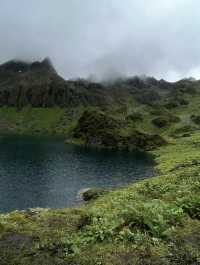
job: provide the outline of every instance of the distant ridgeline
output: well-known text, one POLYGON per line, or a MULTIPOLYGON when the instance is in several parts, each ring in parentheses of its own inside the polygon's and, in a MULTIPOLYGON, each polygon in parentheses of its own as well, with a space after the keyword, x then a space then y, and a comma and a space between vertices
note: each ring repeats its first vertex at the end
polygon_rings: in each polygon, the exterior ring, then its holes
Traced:
POLYGON ((152 105, 163 102, 163 104, 172 104, 178 104, 182 102, 181 93, 192 93, 195 89, 199 87, 199 82, 189 79, 185 79, 175 83, 170 83, 163 80, 159 81, 153 78, 141 78, 137 77, 121 79, 111 82, 96 83, 81 79, 67 81, 58 75, 51 62, 48 58, 40 62, 29 63, 21 61, 10 61, 1 65, 0 66, 0 106, 13 106, 19 108, 29 105, 33 107, 51 107, 55 106, 64 107, 72 107, 81 105, 86 106, 99 106, 101 107, 108 106, 112 104, 124 104, 131 99, 133 99, 142 104, 152 105))

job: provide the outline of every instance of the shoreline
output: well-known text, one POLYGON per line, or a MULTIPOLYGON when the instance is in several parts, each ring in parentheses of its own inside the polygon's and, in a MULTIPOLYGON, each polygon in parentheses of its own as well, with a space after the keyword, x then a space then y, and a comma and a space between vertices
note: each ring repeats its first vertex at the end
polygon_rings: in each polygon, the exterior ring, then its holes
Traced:
MULTIPOLYGON (((156 259, 157 264, 163 264, 163 259, 173 264, 173 259, 178 259, 179 264, 185 264, 185 258, 188 263, 194 259, 197 265, 199 256, 197 235, 199 235, 200 229, 199 217, 200 193, 198 189, 199 181, 199 165, 200 153, 198 149, 200 142, 200 134, 196 133, 189 137, 177 139, 175 144, 165 146, 153 152, 157 164, 156 168, 160 171, 160 176, 156 176, 107 193, 81 207, 64 209, 33 209, 24 213, 17 211, 4 215, 0 214, 0 224, 4 227, 0 236, 0 244, 5 244, 9 250, 9 244, 6 238, 17 233, 18 237, 18 248, 27 237, 32 243, 28 250, 25 244, 25 249, 15 256, 22 262, 27 262, 26 253, 37 253, 34 261, 41 261, 45 257, 51 262, 72 262, 85 265, 99 257, 102 262, 111 259, 113 265, 118 251, 125 253, 134 253, 134 257, 130 256, 132 261, 140 258, 144 263, 146 259, 153 265, 156 259), (197 243, 193 244, 192 238, 196 238, 197 243), (51 246, 55 246, 59 253, 51 246), (68 250, 63 252, 63 247, 68 250), (141 256, 143 252, 146 256, 141 256), (182 261, 183 253, 185 257, 182 261), (36 241, 31 235, 35 236, 36 241)), ((8 264, 12 260, 10 254, 7 256, 8 264)))

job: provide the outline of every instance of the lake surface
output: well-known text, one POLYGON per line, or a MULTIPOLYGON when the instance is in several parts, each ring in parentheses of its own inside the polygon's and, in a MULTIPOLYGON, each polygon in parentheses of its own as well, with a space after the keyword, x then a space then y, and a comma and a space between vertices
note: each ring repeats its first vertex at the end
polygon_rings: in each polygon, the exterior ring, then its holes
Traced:
POLYGON ((64 144, 62 139, 23 137, 5 137, 0 139, 0 212, 6 212, 18 209, 24 209, 36 207, 45 207, 58 208, 69 207, 77 204, 78 200, 77 193, 82 189, 90 187, 112 187, 121 186, 145 177, 149 177, 153 175, 153 162, 151 157, 147 155, 139 153, 129 153, 109 151, 101 151, 73 146, 64 144))

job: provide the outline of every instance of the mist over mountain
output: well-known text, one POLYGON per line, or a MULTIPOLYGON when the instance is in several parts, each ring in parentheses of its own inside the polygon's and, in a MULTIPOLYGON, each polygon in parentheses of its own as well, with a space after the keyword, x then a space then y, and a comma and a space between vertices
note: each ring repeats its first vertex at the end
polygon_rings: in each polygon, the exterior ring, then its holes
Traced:
POLYGON ((200 5, 197 0, 144 1, 128 0, 124 1, 116 0, 88 0, 84 1, 80 0, 62 0, 58 2, 51 0, 32 0, 28 1, 22 0, 1 0, 0 17, 0 62, 2 63, 13 58, 29 61, 38 60, 50 55, 59 74, 66 78, 88 77, 92 76, 99 80, 119 76, 142 75, 153 76, 170 80, 175 80, 192 76, 199 78, 200 74, 200 38, 199 31, 200 23, 198 10, 200 5))
POLYGON ((11 60, 0 65, 0 106, 13 106, 19 109, 29 105, 33 107, 50 107, 57 106, 61 107, 92 106, 103 108, 113 105, 126 105, 130 99, 138 101, 140 103, 150 105, 160 103, 173 95, 174 98, 179 90, 188 91, 197 88, 199 91, 199 81, 192 79, 184 79, 177 82, 168 82, 162 79, 158 81, 155 77, 142 76, 118 77, 116 76, 111 79, 105 79, 101 82, 98 82, 94 79, 75 79, 67 80, 60 76, 57 72, 49 58, 39 61, 30 62, 19 60, 11 60))

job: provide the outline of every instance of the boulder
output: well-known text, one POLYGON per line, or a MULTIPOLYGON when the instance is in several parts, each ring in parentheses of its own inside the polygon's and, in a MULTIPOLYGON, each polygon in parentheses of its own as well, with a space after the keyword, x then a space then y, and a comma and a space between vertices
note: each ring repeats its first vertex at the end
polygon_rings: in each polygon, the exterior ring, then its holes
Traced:
POLYGON ((98 198, 100 196, 104 194, 105 194, 106 190, 99 188, 88 188, 81 190, 79 193, 79 194, 83 200, 87 202, 98 198))

